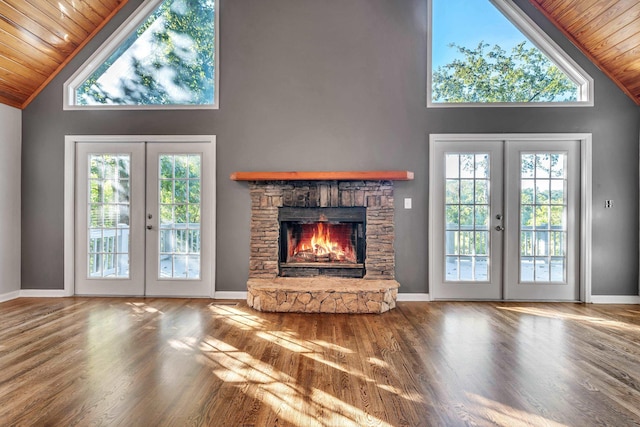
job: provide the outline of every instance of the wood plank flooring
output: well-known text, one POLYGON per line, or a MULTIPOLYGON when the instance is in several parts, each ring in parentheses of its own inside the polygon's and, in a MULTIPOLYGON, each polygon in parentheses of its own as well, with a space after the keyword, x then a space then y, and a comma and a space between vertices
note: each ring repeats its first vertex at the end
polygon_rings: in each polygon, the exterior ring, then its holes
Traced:
POLYGON ((59 299, 19 299, 0 304, 0 426, 474 426, 640 426, 640 305, 613 306, 551 303, 399 303, 396 309, 381 315, 353 315, 256 313, 243 302, 188 299, 63 298, 59 299))

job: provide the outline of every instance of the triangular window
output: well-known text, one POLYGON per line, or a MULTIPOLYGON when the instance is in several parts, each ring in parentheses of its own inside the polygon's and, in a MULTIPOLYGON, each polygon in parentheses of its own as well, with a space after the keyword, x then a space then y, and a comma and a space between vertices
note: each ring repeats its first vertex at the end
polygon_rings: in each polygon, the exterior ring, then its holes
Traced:
POLYGON ((96 108, 112 109, 119 108, 131 109, 140 108, 217 108, 217 30, 218 15, 217 0, 146 0, 85 63, 65 84, 65 109, 96 108))
POLYGON ((503 106, 525 105, 530 106, 593 105, 593 80, 521 10, 510 0, 430 0, 431 41, 428 94, 428 106, 503 106))

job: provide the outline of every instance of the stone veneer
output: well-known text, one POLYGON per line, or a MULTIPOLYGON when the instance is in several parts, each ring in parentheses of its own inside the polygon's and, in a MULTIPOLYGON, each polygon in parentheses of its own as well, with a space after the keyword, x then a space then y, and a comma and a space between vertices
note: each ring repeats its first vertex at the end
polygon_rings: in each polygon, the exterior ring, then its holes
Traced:
POLYGON ((260 311, 342 312, 380 313, 394 307, 399 284, 394 280, 395 266, 394 237, 394 209, 393 186, 392 181, 250 181, 249 186, 252 206, 248 298, 248 305, 260 311), (339 284, 332 278, 322 276, 306 281, 299 278, 278 278, 279 230, 278 212, 280 207, 316 208, 321 207, 366 207, 366 224, 365 277, 361 279, 340 279, 339 284), (325 302, 327 297, 336 303, 325 302), (327 289, 324 284, 335 289, 327 289))
POLYGON ((394 280, 373 280, 326 277, 319 276, 312 278, 249 279, 248 284, 248 305, 259 311, 272 312, 336 313, 383 313, 395 307, 399 283, 394 280))

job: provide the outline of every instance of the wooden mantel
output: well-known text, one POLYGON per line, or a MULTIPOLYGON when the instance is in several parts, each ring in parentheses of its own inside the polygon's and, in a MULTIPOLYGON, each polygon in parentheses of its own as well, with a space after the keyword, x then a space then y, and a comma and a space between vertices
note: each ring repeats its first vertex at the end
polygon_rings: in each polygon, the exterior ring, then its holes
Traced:
POLYGON ((231 173, 230 179, 236 181, 330 181, 334 180, 341 181, 356 181, 365 180, 373 181, 414 180, 414 173, 411 171, 296 171, 282 172, 274 171, 252 172, 238 172, 231 173))

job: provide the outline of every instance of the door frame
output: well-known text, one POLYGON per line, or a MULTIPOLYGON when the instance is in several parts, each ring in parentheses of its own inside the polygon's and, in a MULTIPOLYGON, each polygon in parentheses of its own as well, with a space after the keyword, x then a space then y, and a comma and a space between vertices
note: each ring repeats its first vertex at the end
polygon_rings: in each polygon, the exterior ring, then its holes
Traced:
MULTIPOLYGON (((429 134, 429 181, 428 188, 429 194, 434 194, 436 180, 434 164, 435 158, 434 148, 436 142, 467 141, 502 141, 506 144, 510 141, 518 141, 522 140, 533 141, 578 140, 580 144, 580 184, 579 249, 579 301, 588 303, 592 302, 592 274, 591 270, 592 244, 592 133, 537 133, 493 134, 481 133, 479 134, 429 134)), ((428 268, 429 300, 435 300, 434 287, 430 285, 435 282, 435 258, 431 256, 436 250, 434 239, 429 238, 428 249, 428 268)), ((435 216, 437 207, 429 197, 428 216, 428 238, 438 232, 435 228, 435 216)))
POLYGON ((76 144, 81 142, 90 143, 116 143, 120 142, 143 143, 165 143, 169 142, 178 144, 183 143, 210 143, 213 169, 211 173, 212 183, 211 236, 211 287, 209 297, 214 298, 216 286, 216 209, 216 135, 65 135, 64 185, 64 288, 63 292, 64 296, 75 296, 75 206, 76 190, 75 186, 76 174, 76 144))

